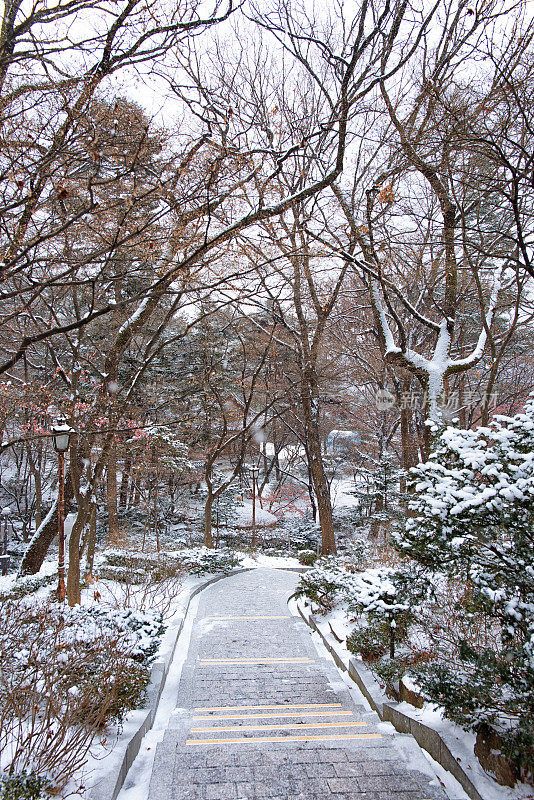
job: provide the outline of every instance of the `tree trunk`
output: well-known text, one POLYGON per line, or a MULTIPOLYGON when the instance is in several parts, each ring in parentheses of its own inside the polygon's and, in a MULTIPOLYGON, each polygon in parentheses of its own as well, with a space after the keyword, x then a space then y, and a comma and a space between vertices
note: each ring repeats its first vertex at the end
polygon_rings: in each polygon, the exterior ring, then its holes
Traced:
MULTIPOLYGON (((51 544, 58 533, 57 506, 57 499, 51 509, 30 541, 20 565, 18 575, 36 574, 40 569, 51 544)), ((65 482, 65 509, 67 513, 74 494, 72 483, 71 471, 68 469, 65 482)))
POLYGON ((204 545, 209 548, 214 548, 214 543, 212 531, 212 511, 214 499, 212 492, 209 489, 205 504, 204 527, 204 545))
POLYGON ((119 493, 119 508, 124 509, 127 504, 128 490, 132 463, 131 459, 125 459, 123 472, 122 473, 120 488, 119 493))
POLYGON ((35 496, 35 529, 38 530, 41 525, 42 521, 42 482, 40 470, 36 469, 34 474, 35 496))
POLYGON ((110 447, 107 460, 107 499, 108 521, 108 537, 109 541, 112 545, 116 545, 119 540, 119 527, 117 503, 117 460, 116 445, 114 441, 110 447))
POLYGON ((154 528, 156 543, 157 552, 161 551, 160 550, 159 526, 158 521, 158 478, 157 473, 155 478, 154 495, 154 501, 153 505, 154 517, 154 528))
POLYGON ((322 555, 336 554, 337 550, 334 531, 332 507, 329 487, 323 459, 321 438, 318 423, 318 394, 314 389, 314 383, 313 378, 305 375, 302 384, 302 401, 309 463, 317 504, 322 540, 322 555))
POLYGON ((312 518, 315 524, 317 520, 317 508, 315 496, 314 492, 313 481, 311 470, 311 463, 310 454, 308 448, 307 443, 305 443, 305 447, 307 464, 307 470, 308 480, 307 487, 312 513, 312 518))
POLYGON ((140 502, 141 488, 141 477, 138 469, 132 482, 132 487, 130 497, 130 507, 138 507, 140 502))
POLYGON ((212 529, 212 514, 213 504, 216 498, 213 488, 212 477, 212 463, 207 462, 205 469, 205 479, 207 487, 207 495, 205 504, 204 521, 204 545, 209 548, 214 548, 214 543, 212 529))
POLYGON ((35 492, 35 530, 37 531, 41 525, 42 521, 42 481, 40 465, 41 467, 41 448, 38 447, 37 457, 34 460, 30 442, 28 442, 27 451, 27 456, 29 468, 34 482, 35 492))
POLYGON ((91 511, 89 525, 89 534, 87 547, 86 566, 86 576, 92 576, 94 565, 94 559, 96 543, 97 504, 94 500, 91 507, 91 511))
MULTIPOLYGON (((381 523, 380 521, 375 519, 371 524, 369 534, 370 538, 377 539, 380 531, 381 523)), ((382 494, 378 493, 376 497, 375 510, 375 514, 378 514, 383 511, 384 505, 384 499, 382 494)))
POLYGON ((72 529, 69 539, 69 544, 68 548, 69 554, 69 559, 67 581, 67 596, 68 604, 72 607, 80 603, 81 598, 80 579, 80 543, 82 528, 80 522, 80 512, 72 529))
MULTIPOLYGON (((415 435, 410 424, 412 421, 412 410, 404 405, 400 401, 400 422, 401 444, 403 473, 400 478, 400 491, 402 495, 406 494, 408 487, 407 479, 409 470, 417 464, 417 449, 418 443, 415 439, 415 435)), ((407 393, 410 385, 410 381, 403 381, 401 384, 401 393, 398 398, 401 399, 403 393, 407 393)))
POLYGON ((68 548, 69 554, 69 561, 67 583, 67 596, 68 602, 71 607, 80 603, 81 599, 80 572, 81 549, 80 547, 81 535, 90 518, 92 503, 87 498, 78 506, 78 514, 70 535, 68 548))

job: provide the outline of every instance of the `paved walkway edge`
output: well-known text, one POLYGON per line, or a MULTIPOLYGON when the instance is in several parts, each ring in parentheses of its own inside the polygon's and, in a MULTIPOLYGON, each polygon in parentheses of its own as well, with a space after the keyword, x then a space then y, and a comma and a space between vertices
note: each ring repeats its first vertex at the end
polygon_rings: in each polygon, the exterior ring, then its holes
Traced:
POLYGON ((116 800, 126 778, 128 772, 139 751, 143 738, 153 725, 162 691, 163 691, 170 666, 173 660, 178 642, 191 601, 197 594, 213 583, 239 573, 246 571, 250 568, 243 568, 212 577, 192 588, 186 601, 181 616, 174 627, 170 648, 152 668, 150 682, 147 688, 147 706, 141 710, 143 714, 140 722, 135 730, 117 744, 113 751, 116 757, 118 752, 119 763, 98 779, 97 783, 92 787, 89 793, 90 800, 116 800))
POLYGON ((483 792, 487 792, 490 780, 473 780, 465 771, 457 760, 460 756, 454 756, 454 743, 446 744, 439 732, 399 710, 398 705, 390 700, 385 694, 369 669, 360 661, 352 657, 348 658, 342 650, 333 635, 322 630, 309 609, 298 602, 296 604, 299 614, 312 630, 318 633, 339 668, 346 671, 362 692, 372 708, 377 712, 381 720, 390 722, 400 733, 410 733, 421 747, 429 753, 431 757, 455 777, 472 800, 485 800, 483 792))

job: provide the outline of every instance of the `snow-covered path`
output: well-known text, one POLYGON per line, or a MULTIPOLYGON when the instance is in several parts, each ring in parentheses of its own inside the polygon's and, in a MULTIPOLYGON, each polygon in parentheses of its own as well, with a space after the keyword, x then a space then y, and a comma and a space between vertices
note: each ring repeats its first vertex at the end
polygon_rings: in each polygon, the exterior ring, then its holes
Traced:
MULTIPOLYGON (((255 569, 216 583, 202 592, 192 621, 188 652, 177 655, 184 659, 179 684, 167 702, 174 706, 165 713, 169 724, 158 742, 149 787, 149 800, 250 800, 269 797, 289 800, 317 800, 329 797, 339 800, 441 800, 446 797, 428 771, 414 739, 391 732, 390 726, 381 724, 356 689, 349 691, 329 655, 315 644, 305 623, 289 614, 287 600, 295 588, 295 574, 281 570, 255 569)), ((134 764, 119 798, 142 798, 142 769, 134 764)), ((139 758, 147 758, 148 741, 139 758)))

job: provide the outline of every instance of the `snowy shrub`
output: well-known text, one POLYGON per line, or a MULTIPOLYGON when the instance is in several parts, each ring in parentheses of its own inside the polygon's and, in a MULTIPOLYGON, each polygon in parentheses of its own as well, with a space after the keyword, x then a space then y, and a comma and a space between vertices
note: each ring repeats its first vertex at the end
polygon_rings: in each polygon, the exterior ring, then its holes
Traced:
POLYGON ((406 638, 414 604, 413 580, 413 571, 408 568, 396 570, 390 568, 381 567, 368 569, 354 576, 349 611, 365 618, 365 626, 352 632, 351 641, 359 649, 352 652, 360 652, 364 658, 371 657, 377 658, 389 648, 390 658, 394 657, 395 643, 406 638))
POLYGON ((55 788, 61 788, 84 761, 94 739, 110 722, 120 722, 127 711, 142 704, 150 676, 150 665, 157 648, 157 639, 162 632, 161 621, 151 615, 128 612, 105 612, 99 609, 60 608, 55 604, 51 605, 9 601, 0 604, 0 757, 3 769, 9 776, 34 772, 38 775, 47 775, 55 788))
POLYGON ((224 548, 216 550, 204 547, 199 547, 167 552, 162 552, 155 554, 150 554, 116 550, 108 550, 103 554, 104 560, 103 566, 99 570, 99 577, 109 578, 139 585, 145 582, 148 578, 154 581, 161 581, 171 578, 180 577, 184 571, 194 575, 202 575, 206 573, 228 572, 240 564, 241 558, 234 551, 224 548))
POLYGON ((348 637, 346 641, 347 647, 353 654, 359 655, 365 660, 373 661, 379 659, 389 648, 390 626, 385 622, 381 620, 373 620, 369 625, 354 629, 348 637))
POLYGON ((303 549, 298 552, 298 559, 300 564, 307 566, 312 566, 316 562, 317 558, 317 553, 313 550, 303 549))
POLYGON ((421 651, 411 650, 393 658, 386 655, 382 656, 376 663, 372 665, 372 669, 376 674, 387 686, 391 686, 404 677, 404 683, 409 685, 419 696, 420 692, 419 684, 416 686, 413 682, 408 680, 406 676, 414 671, 414 667, 427 663, 432 659, 431 654, 426 651, 421 651))
POLYGON ((427 462, 413 470, 416 494, 411 506, 413 514, 398 542, 399 548, 430 570, 441 569, 453 580, 466 582, 467 587, 464 611, 483 621, 495 634, 493 643, 477 646, 459 636, 447 661, 421 667, 417 672, 417 680, 429 698, 442 704, 447 715, 468 729, 477 730, 483 723, 494 727, 504 740, 505 751, 522 767, 532 769, 534 762, 534 395, 529 398, 524 413, 495 417, 490 426, 471 431, 447 427, 439 433, 436 450, 427 462))
POLYGON ((383 657, 373 665, 373 670, 376 674, 383 682, 387 689, 392 686, 404 676, 406 672, 406 668, 405 663, 402 659, 383 657))
POLYGON ((318 605, 323 612, 331 611, 339 602, 348 602, 352 594, 353 575, 354 565, 346 560, 335 556, 319 558, 315 563, 314 567, 301 575, 297 587, 295 597, 306 597, 318 605))
POLYGON ((47 795, 47 790, 51 788, 49 780, 45 777, 32 772, 23 772, 11 775, 5 775, 0 778, 0 800, 39 800, 47 795))
POLYGON ((173 611, 175 598, 180 588, 184 572, 184 568, 175 552, 171 553, 163 552, 151 554, 120 550, 107 550, 98 557, 96 573, 99 580, 106 582, 106 599, 113 598, 117 608, 136 609, 141 610, 147 608, 165 617, 173 611))
POLYGON ((100 578, 116 580, 139 585, 144 583, 148 580, 155 581, 161 581, 171 578, 179 577, 183 569, 181 562, 176 553, 161 552, 154 554, 140 553, 138 552, 112 549, 103 552, 98 572, 100 578))
POLYGON ((371 552, 371 546, 366 539, 358 538, 350 541, 350 555, 352 560, 359 565, 360 569, 364 569, 369 560, 371 552))
POLYGON ((289 517, 280 521, 280 527, 283 533, 280 538, 280 544, 287 546, 293 551, 299 551, 304 549, 316 552, 318 540, 321 537, 316 524, 311 518, 303 517, 289 517))
POLYGON ((186 571, 193 575, 198 576, 208 573, 227 573, 240 565, 242 557, 232 550, 222 549, 215 550, 204 547, 199 547, 177 552, 177 557, 179 562, 186 571))
POLYGON ((18 577, 16 583, 7 591, 0 593, 0 601, 13 600, 21 598, 34 593, 40 589, 57 583, 58 578, 56 573, 51 575, 37 576, 24 576, 18 577))

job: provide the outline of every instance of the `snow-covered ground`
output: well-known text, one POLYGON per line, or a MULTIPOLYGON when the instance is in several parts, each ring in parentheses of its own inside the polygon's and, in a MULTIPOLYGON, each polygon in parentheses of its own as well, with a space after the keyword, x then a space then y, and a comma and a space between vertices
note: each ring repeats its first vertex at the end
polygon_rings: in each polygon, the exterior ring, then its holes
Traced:
MULTIPOLYGON (((245 501, 237 506, 232 517, 232 526, 239 527, 252 527, 253 521, 253 502, 245 501)), ((266 509, 262 508, 258 500, 256 501, 255 508, 255 523, 258 527, 274 525, 278 523, 277 517, 266 509)))
POLYGON ((356 508, 359 504, 359 500, 353 493, 355 486, 353 478, 343 478, 333 479, 331 483, 331 493, 333 506, 337 509, 346 508, 356 508))

